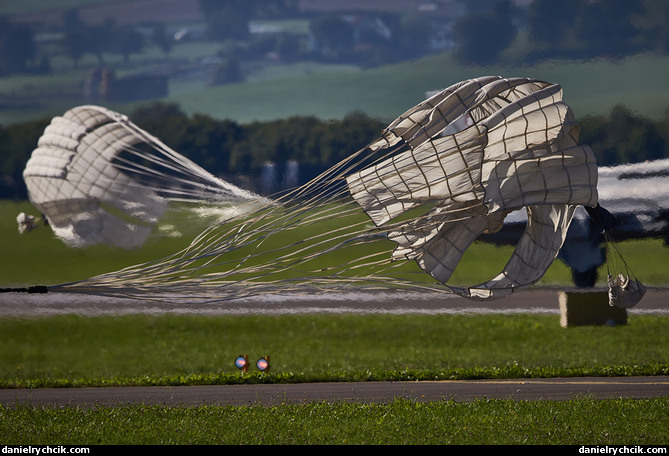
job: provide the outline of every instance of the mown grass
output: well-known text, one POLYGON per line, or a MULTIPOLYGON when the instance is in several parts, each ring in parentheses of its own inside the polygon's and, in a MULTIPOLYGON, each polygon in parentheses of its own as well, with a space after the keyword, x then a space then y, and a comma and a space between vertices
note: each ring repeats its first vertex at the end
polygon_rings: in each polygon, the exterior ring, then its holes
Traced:
POLYGON ((74 409, 0 408, 0 440, 5 444, 16 444, 119 445, 128 444, 289 445, 328 445, 332 444, 365 445, 484 445, 499 444, 522 445, 529 444, 576 445, 665 445, 669 438, 669 398, 643 400, 595 400, 583 398, 564 402, 493 400, 479 400, 468 403, 449 401, 419 403, 398 399, 388 404, 314 403, 299 405, 287 404, 278 406, 222 407, 207 406, 197 407, 133 406, 112 408, 74 409))
POLYGON ((647 375, 669 375, 669 336, 666 331, 669 320, 667 315, 631 315, 627 325, 615 327, 597 326, 561 328, 558 315, 532 314, 502 315, 316 315, 267 316, 135 315, 115 317, 86 317, 71 315, 34 318, 0 318, 0 387, 48 387, 172 385, 338 381, 379 381, 578 376, 647 375), (234 365, 234 358, 244 353, 252 360, 268 355, 271 360, 271 370, 268 374, 253 370, 243 376, 234 365))
MULTIPOLYGON (((557 316, 498 316, 476 317, 470 315, 440 316, 224 316, 210 317, 186 316, 138 316, 90 318, 72 315, 32 319, 0 318, 0 381, 4 387, 226 383, 257 381, 385 380, 576 375, 653 375, 666 372, 668 340, 661 326, 667 318, 636 315, 628 326, 617 328, 573 328, 567 331, 559 327, 557 316), (270 375, 239 377, 231 362, 240 353, 272 356, 274 367, 270 375)), ((80 249, 67 248, 45 225, 20 236, 14 219, 19 211, 31 212, 30 203, 2 201, 0 205, 0 242, 5 261, 0 262, 0 286, 48 285, 84 279, 93 275, 160 258, 186 245, 208 223, 178 218, 164 221, 184 233, 181 237, 155 235, 143 248, 129 251, 102 246, 80 249)), ((511 248, 481 243, 470 248, 453 277, 454 284, 468 284, 485 280, 496 274, 509 256, 511 248)), ((661 241, 649 240, 622 244, 625 259, 645 284, 665 285, 669 272, 661 241)), ((568 267, 556 260, 541 283, 553 285, 571 285, 568 267)))

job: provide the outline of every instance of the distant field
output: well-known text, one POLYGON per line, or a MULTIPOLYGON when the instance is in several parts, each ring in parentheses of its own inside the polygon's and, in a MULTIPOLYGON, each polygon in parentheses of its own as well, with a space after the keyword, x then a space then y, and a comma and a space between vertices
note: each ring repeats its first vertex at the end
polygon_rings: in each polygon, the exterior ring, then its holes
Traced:
MULTIPOLYGON (((661 118, 668 107, 669 90, 662 75, 669 74, 669 56, 639 55, 616 61, 601 60, 584 62, 568 61, 547 62, 533 67, 506 66, 468 67, 456 63, 449 54, 440 54, 398 64, 365 70, 349 65, 332 65, 304 62, 288 65, 262 65, 248 75, 247 82, 213 87, 209 87, 202 78, 185 75, 170 81, 170 96, 164 100, 178 103, 187 114, 204 113, 216 118, 231 119, 241 123, 311 115, 324 119, 338 119, 354 111, 362 111, 375 118, 390 121, 423 99, 427 91, 439 89, 465 79, 491 74, 513 77, 534 77, 560 83, 564 88, 565 100, 573 109, 577 117, 593 114, 607 114, 616 104, 624 104, 637 114, 653 118, 661 118)), ((81 95, 83 81, 96 63, 93 57, 88 55, 75 70, 64 57, 55 58, 51 65, 60 69, 58 73, 44 76, 12 76, 0 79, 0 125, 57 115, 72 107, 87 102, 81 95)), ((106 61, 119 67, 119 74, 159 67, 162 58, 157 48, 148 48, 143 54, 131 56, 131 66, 124 65, 118 56, 107 56, 106 61)), ((198 60, 215 54, 219 46, 210 42, 177 46, 170 57, 182 62, 198 60)), ((101 103, 108 107, 127 114, 146 100, 130 103, 101 103)))
MULTIPOLYGON (((21 14, 46 11, 53 9, 55 9, 52 1, 38 0, 24 0, 20 2, 3 2, 0 5, 0 15, 21 14)), ((58 0, 58 8, 62 9, 73 8, 94 4, 99 4, 108 2, 110 0, 58 0)))
POLYGON ((201 112, 220 118, 230 118, 243 122, 287 117, 293 115, 314 115, 323 119, 340 118, 353 110, 360 110, 375 118, 391 120, 423 99, 426 91, 440 89, 461 80, 491 74, 513 77, 534 77, 561 84, 564 88, 565 100, 573 109, 577 117, 593 114, 607 114, 616 104, 624 104, 638 114, 654 118, 661 117, 669 105, 669 90, 662 75, 669 73, 669 56, 640 55, 618 61, 566 62, 554 61, 531 67, 508 66, 468 67, 457 64, 448 53, 374 69, 324 72, 308 75, 296 75, 292 77, 224 86, 174 96, 170 99, 180 104, 187 113, 201 112))

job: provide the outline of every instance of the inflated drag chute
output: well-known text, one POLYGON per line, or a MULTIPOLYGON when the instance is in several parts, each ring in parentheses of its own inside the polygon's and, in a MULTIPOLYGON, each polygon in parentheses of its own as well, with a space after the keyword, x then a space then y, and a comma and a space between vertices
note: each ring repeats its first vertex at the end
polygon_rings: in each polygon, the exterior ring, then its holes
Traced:
POLYGON ((195 203, 208 202, 223 203, 254 200, 257 196, 217 178, 134 124, 125 116, 102 107, 89 105, 76 107, 50 121, 26 165, 23 175, 31 203, 41 211, 56 235, 69 245, 78 247, 100 243, 129 248, 140 246, 147 238, 165 211, 175 202, 195 203))
POLYGON ((598 207, 597 168, 591 148, 578 144, 579 129, 569 108, 563 101, 560 85, 527 78, 482 77, 457 83, 421 102, 390 124, 380 137, 310 182, 264 208, 213 226, 197 237, 189 247, 166 258, 78 282, 50 287, 54 290, 153 299, 168 295, 173 299, 206 299, 217 301, 253 295, 378 290, 431 290, 478 299, 499 297, 538 281, 558 254, 577 206, 598 207), (502 272, 484 283, 452 286, 448 282, 464 253, 480 234, 501 229, 506 214, 518 210, 526 211, 528 222, 521 238, 502 272))
POLYGON ((576 205, 597 206, 597 168, 590 147, 577 145, 579 130, 570 109, 562 100, 562 91, 559 85, 532 80, 489 77, 463 82, 434 95, 393 122, 383 136, 369 147, 373 150, 399 148, 391 157, 346 178, 352 195, 377 226, 388 223, 418 205, 431 205, 430 209, 419 217, 398 223, 388 235, 398 244, 392 256, 416 260, 421 268, 441 282, 447 282, 465 251, 481 233, 499 231, 508 212, 524 208, 528 216, 527 227, 504 270, 488 282, 456 291, 467 296, 485 298, 536 282, 543 276, 562 246, 576 205))

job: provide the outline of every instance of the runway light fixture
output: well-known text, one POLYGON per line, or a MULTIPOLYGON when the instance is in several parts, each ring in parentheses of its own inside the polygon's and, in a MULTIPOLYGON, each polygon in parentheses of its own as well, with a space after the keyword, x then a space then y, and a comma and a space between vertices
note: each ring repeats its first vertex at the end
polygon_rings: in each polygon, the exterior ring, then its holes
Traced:
POLYGON ((243 372, 247 372, 249 363, 248 360, 248 356, 246 355, 239 355, 235 360, 235 366, 243 372))
POLYGON ((256 366, 260 371, 264 372, 268 372, 270 369, 270 360, 269 356, 265 356, 261 358, 256 362, 256 366))

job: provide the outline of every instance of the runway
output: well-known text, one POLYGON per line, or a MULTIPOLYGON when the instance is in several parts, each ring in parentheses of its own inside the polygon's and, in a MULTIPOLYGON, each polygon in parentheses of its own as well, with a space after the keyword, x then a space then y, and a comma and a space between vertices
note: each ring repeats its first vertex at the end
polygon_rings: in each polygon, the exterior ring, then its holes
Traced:
MULTIPOLYGON (((0 293, 0 317, 46 316, 64 314, 74 314, 90 316, 140 314, 189 314, 212 315, 237 314, 356 313, 426 314, 501 313, 515 313, 522 312, 559 314, 559 291, 573 291, 541 287, 520 291, 500 299, 481 301, 476 301, 450 294, 431 292, 387 292, 369 293, 345 292, 311 295, 276 294, 215 302, 180 302, 167 299, 145 300, 122 299, 79 294, 57 293, 38 294, 10 293, 0 293)), ((647 313, 664 314, 669 313, 669 288, 649 288, 640 303, 628 310, 629 315, 647 313)), ((603 292, 606 290, 589 290, 584 292, 603 292)))
POLYGON ((65 407, 77 407, 120 406, 132 404, 175 406, 243 406, 256 405, 271 406, 290 403, 299 404, 330 401, 366 403, 386 403, 399 398, 420 402, 450 400, 462 402, 484 399, 541 400, 567 400, 577 398, 608 399, 615 398, 629 398, 638 399, 669 396, 669 376, 648 377, 570 378, 406 382, 308 383, 293 384, 154 387, 57 388, 0 390, 0 404, 6 407, 20 405, 65 407))

